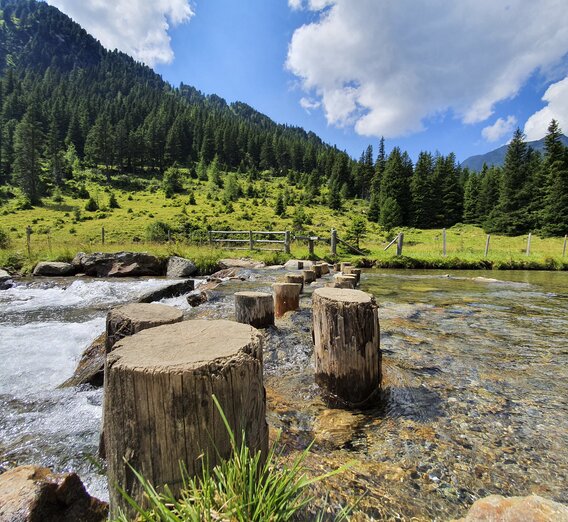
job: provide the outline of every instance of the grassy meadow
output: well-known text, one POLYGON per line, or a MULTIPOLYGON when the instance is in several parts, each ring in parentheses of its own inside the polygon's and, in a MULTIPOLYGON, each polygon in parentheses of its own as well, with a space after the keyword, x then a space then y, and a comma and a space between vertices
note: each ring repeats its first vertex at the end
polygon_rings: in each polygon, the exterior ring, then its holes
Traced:
MULTIPOLYGON (((0 200, 0 228, 8 237, 0 252, 0 266, 28 273, 38 260, 69 260, 78 252, 133 250, 150 252, 160 256, 176 254, 195 259, 205 273, 222 257, 250 256, 271 263, 282 262, 287 256, 273 252, 232 250, 208 247, 206 230, 290 230, 299 235, 313 235, 329 239, 331 227, 337 229, 339 238, 348 240, 352 222, 356 217, 366 215, 367 203, 360 200, 347 200, 340 211, 334 211, 325 206, 326 187, 311 206, 301 206, 303 191, 289 184, 286 178, 263 177, 253 182, 240 182, 245 195, 234 201, 228 201, 223 189, 195 179, 184 179, 184 192, 167 197, 156 179, 144 180, 145 184, 129 190, 121 187, 127 184, 123 178, 113 179, 113 187, 104 187, 100 174, 85 175, 83 185, 97 205, 98 210, 85 210, 89 200, 63 193, 44 198, 41 206, 22 209, 18 197, 0 200), (164 223, 170 230, 169 241, 157 237, 151 230, 157 223, 164 223), (275 214, 276 200, 282 193, 287 201, 285 215, 279 216, 275 214), (29 225, 31 230, 30 253, 27 247, 26 229, 29 225), (112 193, 119 208, 111 208, 110 199, 112 193), (245 196, 251 185, 255 191, 253 196, 245 196), (106 241, 102 245, 102 227, 106 241)), ((360 246, 366 255, 359 256, 339 245, 338 257, 368 264, 372 261, 378 266, 389 267, 442 268, 497 268, 568 269, 568 257, 562 257, 564 238, 541 238, 532 235, 530 255, 526 255, 527 236, 513 237, 491 236, 488 257, 484 256, 486 235, 481 228, 470 225, 456 225, 446 231, 447 249, 443 257, 442 230, 396 229, 388 232, 378 225, 365 220, 366 230, 360 240, 360 246), (404 233, 403 256, 396 258, 394 245, 385 253, 384 248, 399 231, 404 233)), ((309 257, 306 241, 297 240, 292 243, 291 257, 304 258, 309 257)), ((329 245, 323 241, 316 244, 316 257, 330 259, 329 245)))

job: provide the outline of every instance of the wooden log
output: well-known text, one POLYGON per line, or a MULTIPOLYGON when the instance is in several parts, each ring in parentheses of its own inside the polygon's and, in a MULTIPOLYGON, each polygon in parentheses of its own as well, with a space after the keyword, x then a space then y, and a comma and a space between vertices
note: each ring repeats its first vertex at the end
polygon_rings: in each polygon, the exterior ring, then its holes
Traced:
POLYGON ((341 264, 339 263, 335 263, 333 266, 334 271, 338 272, 341 271, 341 264))
POLYGON ((345 267, 350 266, 352 266, 353 265, 349 262, 341 262, 340 265, 340 270, 341 272, 345 272, 345 267))
POLYGON ((315 281, 316 279, 316 274, 314 270, 310 269, 308 270, 303 270, 304 284, 309 284, 315 281))
POLYGON ((322 276, 330 273, 329 265, 326 263, 321 263, 321 270, 322 276))
POLYGON ((280 317, 287 312, 296 310, 299 306, 299 298, 301 290, 301 285, 296 283, 275 283, 272 285, 274 293, 274 309, 276 317, 280 317))
POLYGON ((239 292, 235 293, 235 318, 237 322, 251 325, 256 328, 264 328, 274 324, 274 307, 273 296, 267 292, 239 292))
POLYGON ((381 376, 381 357, 379 341, 379 324, 376 303, 374 297, 361 291, 331 288, 316 289, 313 296, 313 325, 315 352, 315 379, 326 395, 347 405, 359 407, 369 403, 380 390, 381 376))
POLYGON ((357 286, 360 282, 361 272, 362 271, 360 268, 350 267, 349 267, 349 270, 348 275, 352 275, 356 277, 356 284, 357 286))
POLYGON ((301 285, 301 293, 303 290, 304 280, 304 276, 301 274, 286 274, 286 282, 291 283, 296 283, 301 285))
POLYGON ((126 336, 130 336, 140 331, 158 326, 179 322, 183 320, 183 312, 173 307, 165 305, 153 303, 135 303, 112 309, 108 312, 106 320, 106 352, 110 352, 115 343, 126 336))
POLYGON ((336 274, 334 277, 335 288, 341 288, 354 289, 356 285, 356 276, 352 275, 336 274))
POLYGON ((322 276, 322 268, 321 264, 314 264, 312 268, 316 275, 316 278, 321 278, 322 276))
POLYGON ((260 450, 266 455, 268 442, 262 362, 262 335, 251 326, 224 320, 192 320, 145 330, 119 341, 107 358, 105 377, 104 413, 111 512, 114 516, 120 508, 133 518, 132 510, 114 486, 119 483, 137 502, 143 502, 143 492, 130 467, 138 471, 151 483, 159 488, 166 483, 176 496, 182 485, 179 466, 182 461, 190 475, 198 475, 205 464, 211 468, 232 454, 229 436, 211 396, 217 398, 240 447, 244 429, 247 444, 252 451, 260 450))

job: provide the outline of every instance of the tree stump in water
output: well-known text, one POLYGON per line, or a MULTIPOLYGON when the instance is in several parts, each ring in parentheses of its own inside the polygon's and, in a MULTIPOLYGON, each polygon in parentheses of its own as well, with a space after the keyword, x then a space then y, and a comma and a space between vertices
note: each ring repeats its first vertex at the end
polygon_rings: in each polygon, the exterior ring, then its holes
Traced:
POLYGON ((356 285, 356 278, 354 275, 350 275, 336 274, 334 277, 335 288, 354 289, 356 285))
POLYGON ((321 268, 321 271, 322 275, 326 275, 330 273, 329 265, 326 263, 322 263, 320 264, 321 268))
POLYGON ((339 263, 334 263, 333 267, 334 271, 338 272, 341 271, 341 264, 339 263))
POLYGON ((307 270, 303 270, 304 284, 309 284, 315 281, 316 279, 316 273, 313 269, 309 269, 307 270))
POLYGON ((250 291, 252 292, 239 292, 235 293, 235 318, 237 322, 251 325, 256 328, 264 328, 274 324, 274 305, 273 296, 268 293, 250 291))
POLYGON ((106 344, 106 352, 110 352, 114 344, 121 339, 146 329, 167 324, 176 323, 183 320, 183 312, 173 307, 165 305, 152 303, 135 303, 112 309, 107 315, 106 324, 106 331, 107 335, 106 344))
POLYGON ((166 483, 176 496, 182 485, 179 463, 183 462, 190 476, 198 474, 206 463, 210 469, 231 454, 229 435, 211 396, 216 395, 239 446, 244 429, 247 444, 252 451, 261 450, 266 454, 268 442, 268 431, 265 415, 265 392, 263 384, 262 351, 262 335, 251 326, 225 320, 192 320, 145 330, 118 342, 107 358, 105 373, 104 413, 111 511, 115 516, 119 508, 132 516, 132 511, 115 487, 117 483, 139 502, 143 501, 142 489, 128 464, 158 488, 166 483))
POLYGON ((346 275, 351 275, 356 277, 356 285, 358 285, 360 281, 361 271, 361 269, 350 266, 346 266, 343 274, 346 275))
POLYGON ((322 268, 320 264, 314 264, 312 268, 315 273, 316 277, 317 278, 321 278, 322 274, 322 268))
POLYGON ((381 357, 379 341, 379 325, 376 302, 372 296, 357 290, 322 288, 314 291, 313 298, 313 325, 315 352, 315 381, 332 398, 350 406, 362 406, 369 402, 380 389, 381 375, 381 357))
POLYGON ((348 267, 352 266, 353 265, 349 262, 341 262, 340 265, 340 271, 344 273, 345 273, 345 268, 348 267))
POLYGON ((299 306, 299 300, 301 289, 301 285, 296 283, 275 283, 272 285, 274 294, 274 308, 276 317, 280 317, 287 312, 296 310, 299 306))
POLYGON ((286 282, 300 284, 301 288, 300 292, 304 291, 303 290, 304 280, 304 276, 301 274, 287 274, 286 277, 286 282))

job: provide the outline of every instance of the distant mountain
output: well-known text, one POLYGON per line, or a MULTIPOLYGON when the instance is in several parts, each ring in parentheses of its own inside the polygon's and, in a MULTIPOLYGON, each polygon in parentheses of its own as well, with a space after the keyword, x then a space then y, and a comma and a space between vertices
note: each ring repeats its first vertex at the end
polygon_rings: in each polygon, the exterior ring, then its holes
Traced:
MULTIPOLYGON (((488 166, 503 166, 508 146, 509 145, 505 145, 485 154, 472 156, 468 158, 461 163, 461 167, 466 167, 474 171, 481 171, 484 163, 488 166)), ((542 153, 544 150, 545 137, 536 141, 527 142, 527 145, 536 151, 542 153)), ((568 147, 568 137, 562 136, 561 140, 564 145, 568 147)))

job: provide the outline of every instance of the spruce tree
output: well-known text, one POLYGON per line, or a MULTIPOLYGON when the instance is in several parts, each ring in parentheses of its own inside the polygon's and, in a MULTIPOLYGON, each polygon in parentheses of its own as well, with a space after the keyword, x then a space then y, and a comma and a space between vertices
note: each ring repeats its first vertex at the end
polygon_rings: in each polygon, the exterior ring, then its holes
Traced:
POLYGON ((411 225, 418 228, 432 228, 435 223, 435 209, 433 203, 435 194, 439 187, 434 187, 434 161, 432 155, 427 152, 420 152, 410 183, 411 196, 412 200, 411 207, 411 225))

